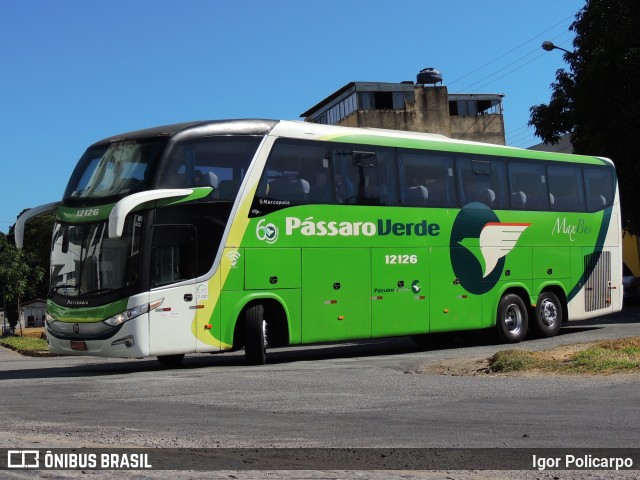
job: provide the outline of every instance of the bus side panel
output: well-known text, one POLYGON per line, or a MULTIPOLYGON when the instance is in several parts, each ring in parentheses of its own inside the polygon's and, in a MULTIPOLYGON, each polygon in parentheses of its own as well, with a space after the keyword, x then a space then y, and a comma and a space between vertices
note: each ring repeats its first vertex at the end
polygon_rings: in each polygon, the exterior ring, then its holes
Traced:
POLYGON ((262 290, 266 289, 271 290, 294 288, 299 289, 301 282, 301 253, 299 248, 246 248, 245 273, 245 290, 262 290))
POLYGON ((150 355, 166 355, 192 353, 196 351, 196 338, 193 334, 192 326, 196 321, 196 297, 196 287, 195 283, 169 287, 162 289, 153 290, 151 296, 164 298, 161 307, 149 312, 149 345, 150 355))
POLYGON ((429 257, 427 248, 372 248, 372 337, 378 337, 396 335, 427 333, 429 329, 428 267, 429 257))
POLYGON ((522 246, 516 246, 512 251, 511 255, 507 255, 505 266, 502 276, 502 280, 515 281, 530 282, 532 278, 532 247, 522 246))
POLYGON ((567 291, 567 287, 570 283, 571 269, 571 249, 568 247, 556 246, 539 246, 533 248, 533 279, 532 302, 537 303, 537 297, 546 286, 551 285, 561 285, 566 295, 567 291))
POLYGON ((312 342, 366 338, 371 337, 371 267, 370 248, 305 248, 302 253, 302 342, 307 343, 312 342))
MULTIPOLYGON (((431 252, 430 271, 431 276, 429 284, 430 310, 430 332, 455 331, 469 329, 480 328, 482 320, 481 313, 481 296, 472 294, 462 287, 452 270, 449 247, 434 247, 431 252)), ((465 247, 452 247, 455 248, 462 249, 465 247)))

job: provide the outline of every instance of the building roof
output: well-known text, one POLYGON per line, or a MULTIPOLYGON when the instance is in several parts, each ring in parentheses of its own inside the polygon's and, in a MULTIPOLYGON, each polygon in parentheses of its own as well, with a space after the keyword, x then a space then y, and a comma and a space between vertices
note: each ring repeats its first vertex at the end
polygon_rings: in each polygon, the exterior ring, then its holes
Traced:
POLYGON ((21 303, 20 306, 22 308, 26 306, 30 306, 34 304, 41 303, 42 303, 46 304, 46 300, 40 299, 36 299, 32 300, 29 300, 31 301, 21 303))
POLYGON ((413 91, 415 87, 414 82, 400 83, 376 82, 350 82, 312 107, 308 110, 300 115, 300 117, 308 117, 313 113, 332 103, 337 100, 341 100, 343 96, 345 97, 356 91, 413 91))

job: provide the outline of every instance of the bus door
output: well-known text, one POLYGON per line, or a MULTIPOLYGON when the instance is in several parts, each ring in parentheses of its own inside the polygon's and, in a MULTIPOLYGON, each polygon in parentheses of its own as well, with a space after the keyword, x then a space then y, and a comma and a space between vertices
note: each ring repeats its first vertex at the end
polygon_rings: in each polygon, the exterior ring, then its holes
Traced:
POLYGON ((373 248, 372 253, 372 294, 371 298, 372 310, 372 336, 377 337, 381 336, 426 333, 429 329, 429 285, 427 249, 415 248, 373 248))
POLYGON ((151 299, 163 299, 162 305, 149 313, 150 331, 150 355, 163 355, 194 352, 196 347, 196 339, 192 331, 192 325, 195 321, 197 300, 195 279, 197 263, 197 232, 193 225, 156 225, 153 230, 150 269, 151 299))
POLYGON ((303 343, 360 338, 369 338, 371 334, 370 275, 370 250, 365 248, 304 248, 302 252, 302 337, 303 343))

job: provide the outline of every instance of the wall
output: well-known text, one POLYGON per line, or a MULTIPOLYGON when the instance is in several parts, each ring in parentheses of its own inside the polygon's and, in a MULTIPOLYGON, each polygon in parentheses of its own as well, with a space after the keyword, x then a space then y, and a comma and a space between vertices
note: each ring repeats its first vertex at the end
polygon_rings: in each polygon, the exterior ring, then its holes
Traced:
POLYGON ((505 145, 505 136, 503 115, 492 114, 490 115, 464 116, 454 116, 450 117, 451 137, 456 139, 489 143, 501 145, 505 145))
POLYGON ((451 136, 448 105, 448 95, 446 87, 428 87, 416 86, 415 91, 415 104, 407 104, 405 110, 383 110, 379 109, 359 110, 337 124, 341 126, 390 129, 394 130, 441 134, 451 136))
POLYGON ((505 145, 505 139, 503 115, 450 116, 447 87, 424 86, 416 86, 414 90, 415 103, 406 105, 404 110, 379 109, 361 110, 356 111, 337 124, 341 126, 390 129, 395 130, 440 134, 451 138, 505 145))

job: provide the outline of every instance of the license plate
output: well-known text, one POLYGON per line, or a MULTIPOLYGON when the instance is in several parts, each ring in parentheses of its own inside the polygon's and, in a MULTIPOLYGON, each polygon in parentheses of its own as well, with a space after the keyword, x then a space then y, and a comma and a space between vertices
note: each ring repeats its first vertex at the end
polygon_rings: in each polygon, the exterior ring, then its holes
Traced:
POLYGON ((87 346, 85 341, 83 340, 81 341, 70 341, 70 346, 72 350, 82 351, 86 351, 87 350, 87 346))

